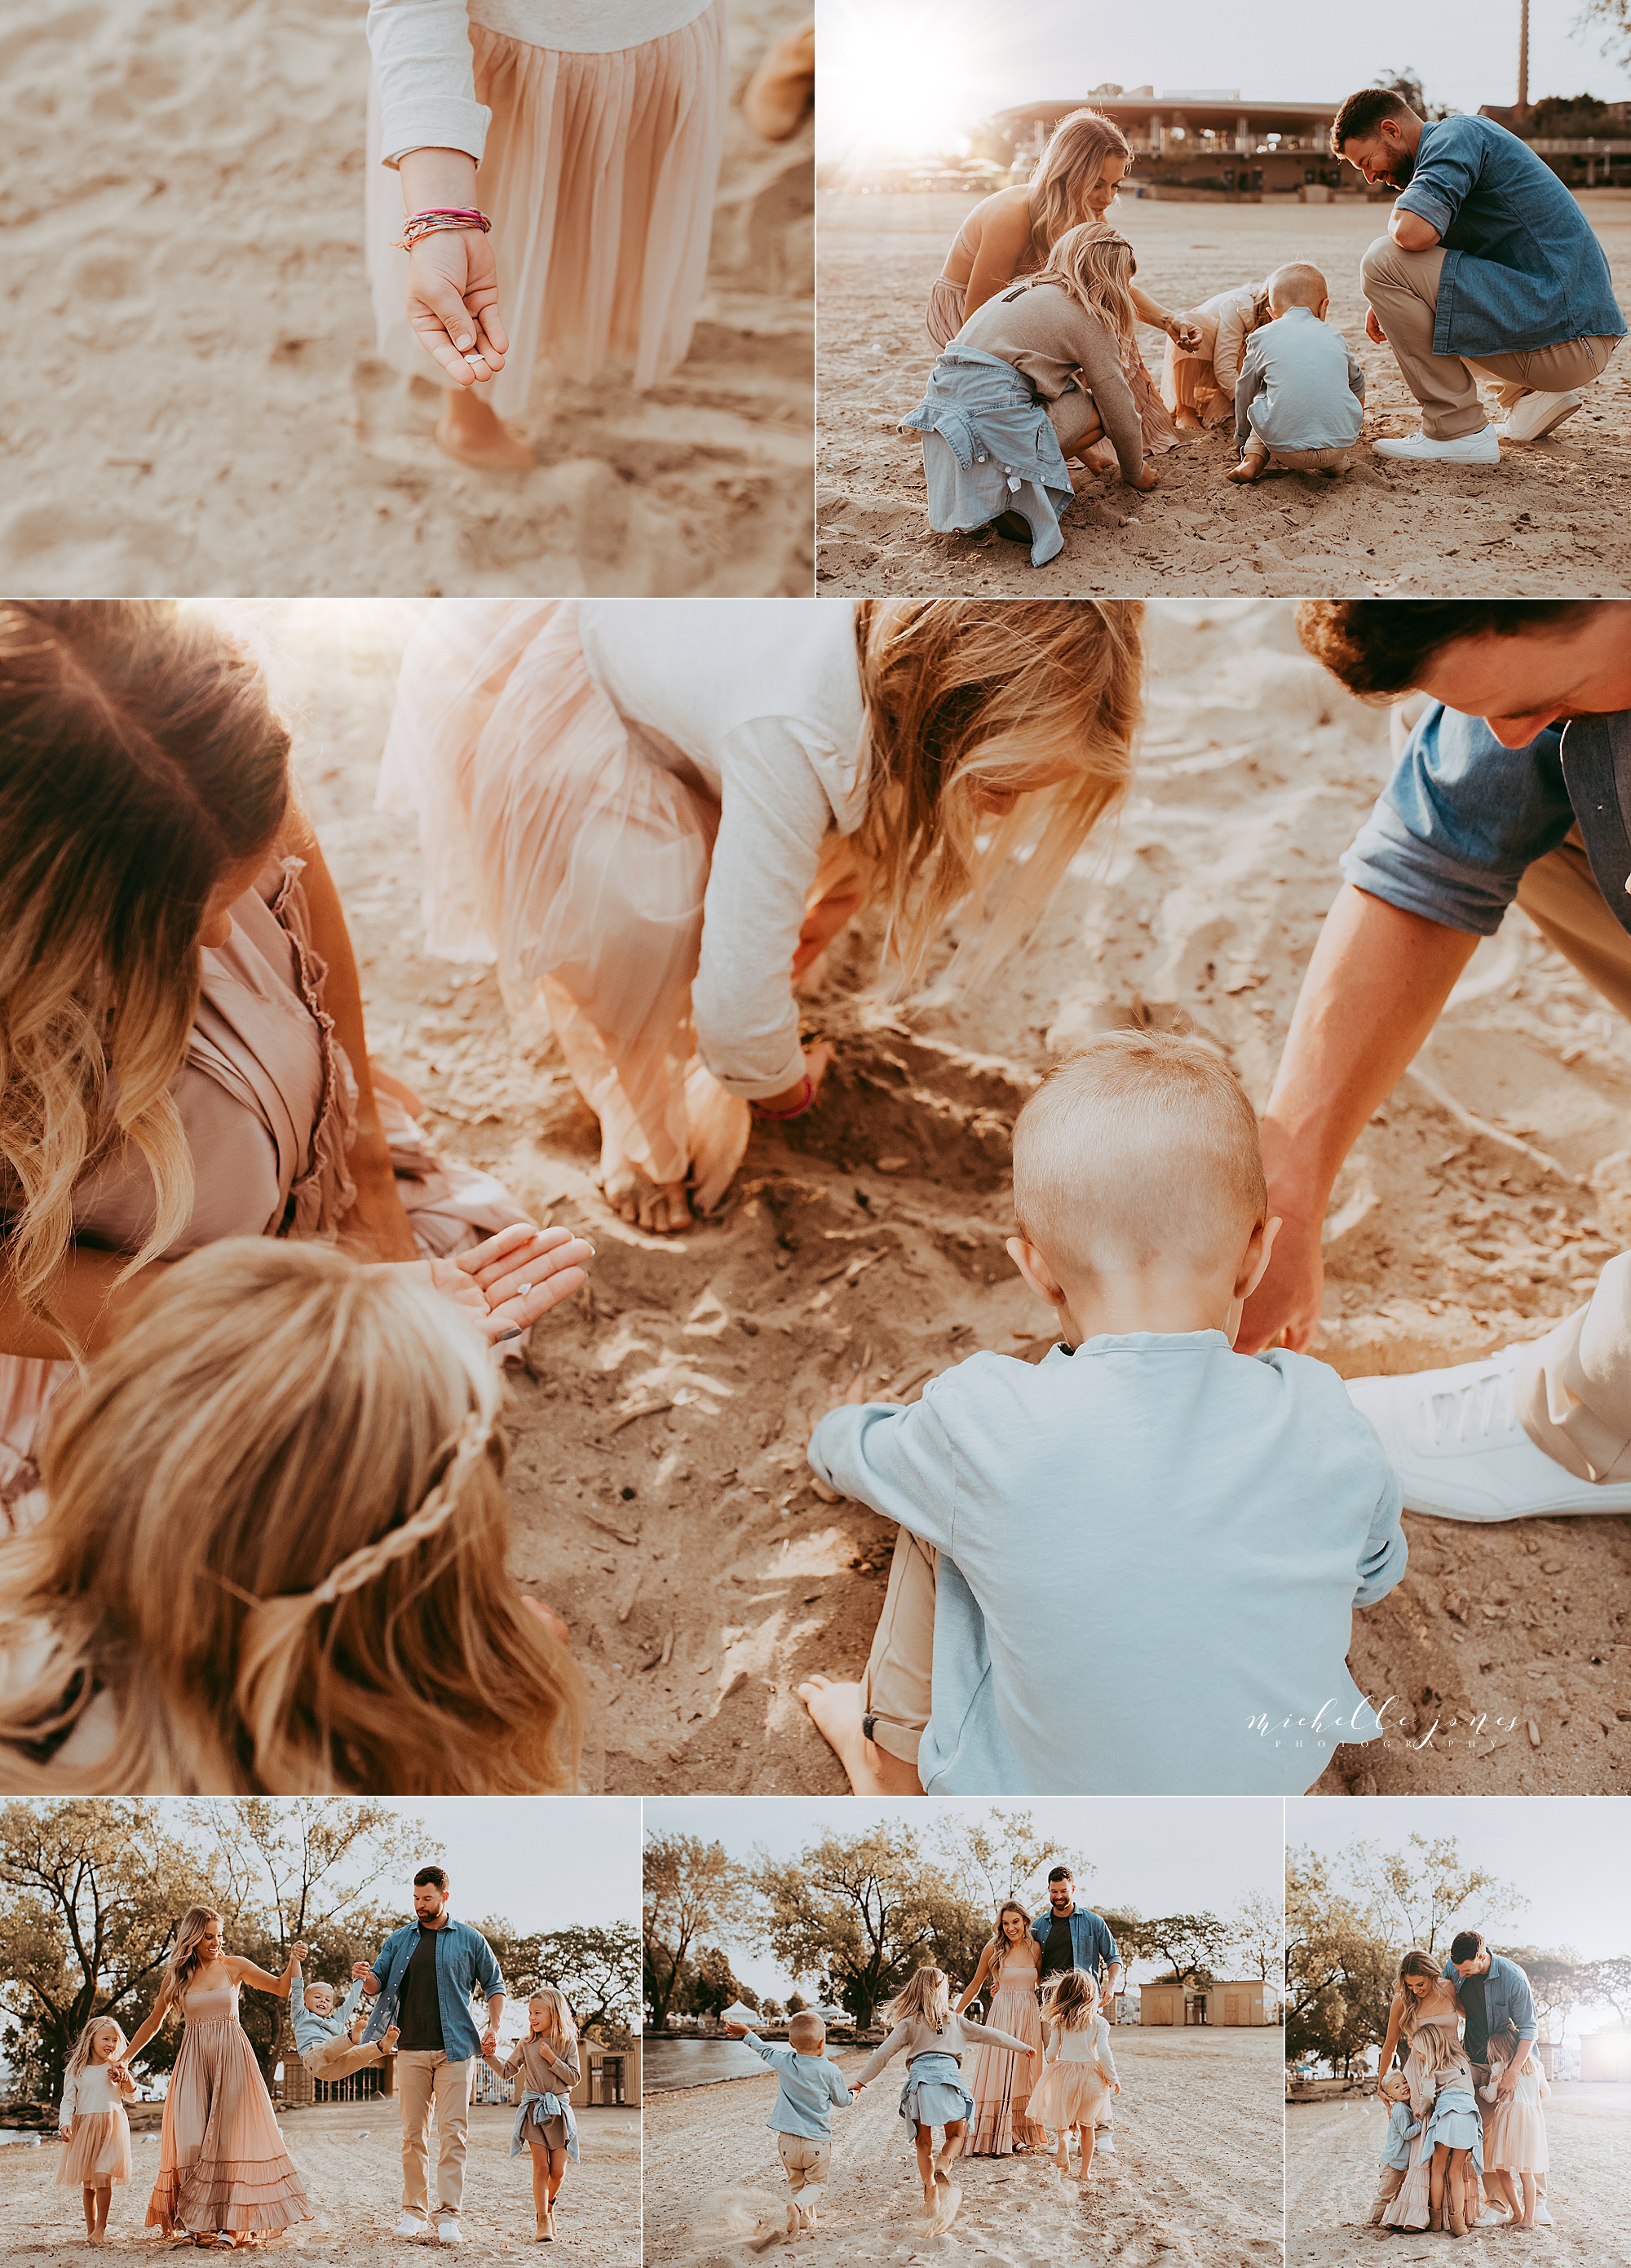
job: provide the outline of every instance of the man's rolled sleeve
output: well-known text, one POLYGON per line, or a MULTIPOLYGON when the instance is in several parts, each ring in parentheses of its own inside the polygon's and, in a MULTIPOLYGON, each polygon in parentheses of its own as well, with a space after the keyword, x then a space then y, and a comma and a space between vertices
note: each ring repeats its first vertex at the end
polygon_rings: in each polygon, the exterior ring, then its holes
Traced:
POLYGON ((1345 881, 1403 910, 1474 936, 1495 933, 1529 865, 1561 845, 1574 821, 1560 759, 1561 735, 1549 730, 1519 750, 1503 747, 1482 719, 1431 704, 1411 733, 1377 806, 1339 863, 1345 881))

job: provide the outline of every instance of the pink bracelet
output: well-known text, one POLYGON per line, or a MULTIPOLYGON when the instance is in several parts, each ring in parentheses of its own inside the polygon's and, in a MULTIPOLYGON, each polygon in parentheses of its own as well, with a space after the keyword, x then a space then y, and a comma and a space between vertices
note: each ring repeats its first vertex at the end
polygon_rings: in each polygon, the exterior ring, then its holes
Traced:
POLYGON ((803 1077, 801 1099, 793 1108, 782 1110, 766 1109, 759 1101, 750 1101, 750 1111, 755 1116, 767 1121, 778 1122, 792 1120, 807 1113, 812 1106, 815 1097, 814 1086, 807 1071, 803 1077))
POLYGON ((425 209, 408 217, 405 224, 403 239, 397 240, 397 248, 409 249, 424 236, 436 232, 478 229, 484 233, 491 232, 490 218, 478 209, 425 209))

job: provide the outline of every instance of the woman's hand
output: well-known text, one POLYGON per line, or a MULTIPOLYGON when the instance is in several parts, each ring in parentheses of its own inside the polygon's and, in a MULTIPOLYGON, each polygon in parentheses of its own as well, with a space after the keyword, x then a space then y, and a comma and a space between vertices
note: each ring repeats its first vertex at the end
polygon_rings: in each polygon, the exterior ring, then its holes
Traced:
POLYGON ((562 1228, 541 1230, 522 1222, 514 1224, 453 1259, 430 1259, 411 1263, 410 1271, 452 1301, 491 1344, 524 1329, 582 1287, 586 1279, 586 1262, 593 1256, 593 1246, 562 1228))
POLYGON ((509 341, 499 313, 496 269, 489 235, 474 228, 440 230, 419 239, 408 255, 406 315, 421 342, 451 384, 465 388, 492 377, 503 368, 509 341))
POLYGON ((1155 489, 1158 484, 1158 474, 1153 461, 1145 461, 1138 477, 1127 484, 1142 492, 1147 492, 1155 489))
POLYGON ((1188 316, 1168 314, 1161 327, 1176 347, 1185 353, 1194 353, 1201 345, 1202 333, 1188 316))
POLYGON ((759 1107, 768 1114, 788 1113, 814 1107, 819 1096, 821 1083, 834 1057, 835 1050, 830 1043, 823 1042, 810 1049, 804 1057, 804 1073, 799 1082, 784 1090, 756 1099, 759 1107), (808 1079, 810 1094, 806 1101, 804 1081, 808 1079))

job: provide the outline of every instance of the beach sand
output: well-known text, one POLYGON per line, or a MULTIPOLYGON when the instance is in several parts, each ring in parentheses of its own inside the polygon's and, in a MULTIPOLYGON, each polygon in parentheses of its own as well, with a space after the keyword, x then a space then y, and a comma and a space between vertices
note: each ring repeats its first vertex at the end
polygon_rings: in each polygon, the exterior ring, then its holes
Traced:
MULTIPOLYGON (((1428 2264, 1442 2258, 1447 2240, 1438 2235, 1374 2231, 1363 2226, 1378 2185, 1378 2158, 1386 2123, 1384 2108, 1372 2097, 1289 2108, 1285 2132, 1289 2268, 1347 2268, 1371 2255, 1388 2264, 1428 2264)), ((1627 2268, 1631 2254, 1626 2225, 1624 2160, 1631 2087, 1576 2083, 1555 2088, 1545 2108, 1549 2154, 1548 2201, 1554 2226, 1526 2232, 1486 2229, 1467 2241, 1474 2257, 1504 2257, 1514 2245, 1558 2268, 1627 2268)))
MULTIPOLYGON (((433 364, 411 382, 378 359, 362 250, 367 52, 362 8, 308 0, 244 0, 202 13, 187 0, 89 0, 43 11, 26 0, 0 0, 0 47, 11 122, 0 154, 0 205, 8 210, 8 341, 0 386, 0 592, 33 595, 355 593, 808 593, 812 571, 812 129, 775 147, 755 140, 733 102, 715 219, 709 289, 688 361, 644 396, 612 373, 591 387, 538 375, 522 431, 540 459, 525 475, 484 474, 450 461, 431 440, 441 394, 433 364)), ((730 0, 732 81, 738 94, 771 37, 802 17, 804 0, 730 0)))
MULTIPOLYGON (((850 2109, 834 2112, 834 2163, 818 2229, 790 2249, 809 2268, 847 2268, 850 2262, 1000 2263, 1000 2268, 1066 2268, 1113 2259, 1128 2268, 1257 2268, 1281 2257, 1281 2031, 1119 2028, 1113 2049, 1123 2092, 1115 2105, 1115 2154, 1098 2156, 1085 2191, 1038 2155, 963 2161, 957 2169, 964 2202, 948 2232, 929 2234, 907 2124, 897 2116, 903 2067, 892 2064, 850 2109)), ((788 2192, 767 2119, 776 2095, 773 2074, 654 2096, 646 2110, 645 2261, 680 2268, 747 2268, 756 2258, 782 2255, 788 2192)), ((834 2058, 848 2076, 860 2069, 863 2057, 848 2051, 834 2058)))
MULTIPOLYGON (((1051 1053, 1110 1023, 1193 1024, 1227 1048, 1259 1106, 1266 1100, 1303 968, 1337 881, 1335 862, 1389 770, 1386 717, 1352 700, 1297 646, 1290 606, 1176 603, 1150 609, 1152 692, 1139 787, 1114 838, 1069 875, 1032 943, 982 991, 898 1020, 842 993, 854 963, 841 945, 833 991, 810 1002, 809 1029, 838 1034, 842 1050, 817 1114, 780 1130, 759 1128, 723 1217, 673 1241, 639 1234, 612 1217, 593 1184, 598 1133, 551 1046, 511 1035, 490 971, 433 962, 422 953, 415 826, 371 809, 398 652, 414 608, 242 608, 283 645, 276 674, 296 701, 297 759, 357 939, 374 1052, 424 1096, 436 1139, 500 1174, 529 1205, 586 1231, 599 1249, 591 1287, 534 1332, 534 1378, 516 1372, 511 1478, 518 1573, 567 1616, 597 1712, 584 1785, 620 1791, 826 1793, 844 1781, 793 1690, 812 1671, 858 1675, 882 1601, 893 1530, 863 1507, 817 1496, 804 1454, 812 1423, 856 1374, 901 1395, 976 1348, 1041 1352, 1054 1324, 1009 1263, 1008 1126, 1051 1053)), ((1580 1302, 1603 1260, 1631 1237, 1631 1036, 1516 912, 1479 952, 1427 1049, 1355 1147, 1332 1208, 1322 1355, 1348 1374, 1467 1359, 1541 1330, 1580 1302)), ((1335 1755, 1320 1792, 1626 1793, 1631 1760, 1631 1519, 1596 1515, 1484 1527, 1408 1518, 1410 1571, 1379 1607, 1356 1615, 1351 1661, 1359 1683, 1407 1732, 1335 1755)))
MULTIPOLYGON (((1368 448, 1372 438, 1415 431, 1420 417, 1389 350, 1365 339, 1358 269, 1364 247, 1385 228, 1387 205, 1352 200, 1307 207, 1282 196, 1243 205, 1119 199, 1113 220, 1135 247, 1141 286, 1175 312, 1291 260, 1313 261, 1327 276, 1335 322, 1367 374, 1369 416, 1352 472, 1341 480, 1280 471, 1244 490, 1222 478, 1233 459, 1228 426, 1159 458, 1160 486, 1145 495, 1094 478, 1064 519, 1065 551, 1039 571, 1024 550, 995 536, 933 535, 927 526, 920 436, 897 434, 895 423, 915 407, 935 355, 922 322, 929 288, 972 200, 956 194, 857 195, 830 193, 820 199, 818 501, 819 586, 827 593, 1048 596, 1160 593, 1527 595, 1631 591, 1631 361, 1622 349, 1554 439, 1505 450, 1501 468, 1388 464, 1368 448)), ((1631 261, 1631 191, 1587 192, 1582 203, 1622 279, 1631 261)), ((1141 325, 1140 345, 1157 380, 1165 339, 1141 325)))
MULTIPOLYGON (((292 2111, 279 2118, 288 2147, 302 2176, 312 2214, 272 2247, 335 2268, 378 2268, 414 2257, 414 2248, 392 2232, 400 2211, 400 2128, 395 2101, 378 2100, 292 2111)), ((561 2257, 601 2268, 637 2268, 641 2258, 639 2112, 591 2108, 577 2111, 582 2162, 569 2166, 557 2211, 561 2257)), ((480 2103, 471 2106, 462 2214, 463 2257, 493 2261, 535 2242, 529 2158, 508 2160, 513 2110, 480 2103)), ((49 2135, 39 2149, 15 2144, 0 2151, 0 2261, 67 2264, 87 2258, 79 2192, 54 2186, 57 2143, 49 2135)), ((159 2157, 158 2125, 150 2105, 133 2117, 133 2176, 114 2191, 107 2251, 129 2254, 155 2242, 142 2226, 159 2157)))

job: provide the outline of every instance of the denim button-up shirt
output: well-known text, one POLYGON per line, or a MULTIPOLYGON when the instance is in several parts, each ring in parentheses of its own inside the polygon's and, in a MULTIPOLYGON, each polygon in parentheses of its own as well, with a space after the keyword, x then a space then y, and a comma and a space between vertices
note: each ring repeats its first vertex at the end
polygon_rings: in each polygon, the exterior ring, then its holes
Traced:
POLYGON ((1020 372, 999 357, 966 348, 942 354, 930 374, 922 402, 900 423, 899 431, 921 431, 930 525, 937 532, 962 533, 984 526, 1007 510, 1025 518, 1032 531, 1032 564, 1040 566, 1063 550, 1058 519, 1073 495, 1060 443, 1046 409, 1020 372))
MULTIPOLYGON (((1069 1915, 1073 1966, 1076 1969, 1097 1977, 1101 1962, 1106 1969, 1120 1961, 1119 1950, 1107 1924, 1095 1912, 1077 1907, 1069 1915)), ((1031 1936, 1045 1949, 1054 1918, 1051 1904, 1032 1924, 1031 1936)))
MULTIPOLYGON (((472 2014, 471 1999, 475 1992, 488 1999, 506 1990, 498 1962, 483 1935, 472 1926, 450 1918, 435 1934, 438 2004, 444 2051, 450 2061, 461 2061, 481 2053, 481 2036, 472 2014)), ((371 1967, 381 1987, 364 2036, 366 2042, 377 2041, 395 2020, 406 1970, 418 1941, 419 1925, 416 1920, 392 1932, 371 1967)))
POLYGON ((1624 335, 1627 326, 1615 300, 1607 259, 1575 197, 1526 144, 1489 119, 1458 114, 1424 128, 1410 181, 1397 201, 1397 208, 1416 213, 1437 230, 1445 251, 1436 305, 1433 344, 1435 354, 1473 357, 1525 351, 1584 337, 1624 335))
POLYGON ((1346 881, 1389 903, 1451 928, 1479 935, 1494 933, 1530 865, 1559 847, 1576 823, 1605 902, 1620 924, 1631 930, 1631 899, 1624 888, 1631 861, 1631 711, 1577 718, 1517 750, 1502 747, 1484 721, 1432 703, 1410 734, 1378 802, 1339 864, 1346 881))
MULTIPOLYGON (((1488 2035, 1492 2036, 1507 2022, 1513 2024, 1519 2040, 1535 2040, 1538 2029, 1531 1988, 1525 1974, 1514 1962, 1491 1952, 1489 1970, 1483 1977, 1488 2035)), ((1441 1974, 1459 1987, 1460 1979, 1452 1962, 1447 1957, 1441 1974)))

